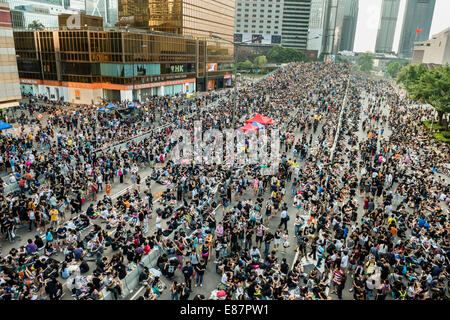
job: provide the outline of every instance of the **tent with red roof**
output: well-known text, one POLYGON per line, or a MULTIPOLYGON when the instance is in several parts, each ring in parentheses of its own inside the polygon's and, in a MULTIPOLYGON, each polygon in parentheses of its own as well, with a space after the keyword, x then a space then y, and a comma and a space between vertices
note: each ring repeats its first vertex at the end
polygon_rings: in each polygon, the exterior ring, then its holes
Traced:
POLYGON ((244 126, 238 129, 242 131, 254 132, 258 130, 260 128, 249 123, 244 126))
POLYGON ((272 118, 266 117, 258 113, 258 114, 253 117, 252 118, 245 121, 245 123, 250 124, 256 121, 257 122, 264 125, 271 125, 274 123, 272 118))

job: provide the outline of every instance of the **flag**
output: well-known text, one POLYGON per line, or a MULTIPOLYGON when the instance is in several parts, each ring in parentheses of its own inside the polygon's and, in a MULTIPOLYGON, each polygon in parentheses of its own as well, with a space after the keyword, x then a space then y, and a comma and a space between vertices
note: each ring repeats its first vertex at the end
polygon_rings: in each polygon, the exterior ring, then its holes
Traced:
POLYGON ((416 33, 422 33, 422 29, 420 28, 418 29, 416 29, 416 33))

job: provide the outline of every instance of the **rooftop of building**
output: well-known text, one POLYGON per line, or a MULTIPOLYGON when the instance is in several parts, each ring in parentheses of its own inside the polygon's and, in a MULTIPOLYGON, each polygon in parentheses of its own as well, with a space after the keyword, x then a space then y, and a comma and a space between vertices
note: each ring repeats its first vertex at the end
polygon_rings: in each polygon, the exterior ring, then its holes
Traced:
POLYGON ((443 37, 446 35, 449 36, 450 34, 450 27, 449 27, 438 33, 433 35, 430 39, 423 41, 418 41, 413 44, 416 46, 424 46, 427 44, 431 44, 433 41, 443 37))

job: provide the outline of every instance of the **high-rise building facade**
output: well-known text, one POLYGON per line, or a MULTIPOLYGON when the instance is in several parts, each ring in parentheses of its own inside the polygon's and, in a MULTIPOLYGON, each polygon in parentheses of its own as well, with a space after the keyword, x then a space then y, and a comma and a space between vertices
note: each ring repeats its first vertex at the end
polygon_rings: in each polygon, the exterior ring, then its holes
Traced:
POLYGON ((172 34, 166 34, 144 30, 126 30, 122 29, 102 30, 103 22, 95 20, 101 18, 89 16, 81 17, 81 24, 89 26, 75 29, 67 29, 65 20, 70 16, 60 15, 60 30, 26 31, 15 31, 14 36, 18 59, 18 67, 22 92, 37 95, 44 95, 53 100, 62 100, 67 102, 86 104, 96 103, 104 99, 119 101, 134 100, 144 101, 147 96, 160 95, 169 95, 220 88, 228 86, 232 71, 233 51, 224 48, 221 40, 204 40, 172 34))
POLYGON ((50 9, 43 7, 38 7, 29 5, 27 6, 17 6, 15 9, 11 10, 11 15, 12 25, 13 29, 24 29, 28 28, 33 25, 34 21, 39 23, 46 28, 53 28, 58 27, 58 16, 55 14, 50 14, 50 9))
POLYGON ((70 1, 66 0, 8 0, 11 10, 16 9, 20 6, 29 6, 45 8, 49 9, 49 14, 54 15, 65 13, 79 13, 85 11, 85 0, 79 0, 76 1, 72 0, 70 1))
POLYGON ((235 1, 231 0, 119 0, 118 6, 119 16, 119 23, 123 25, 128 25, 137 28, 144 28, 153 31, 159 31, 184 35, 188 35, 203 39, 210 38, 211 34, 215 34, 229 41, 233 41, 234 35, 235 5, 235 1))
POLYGON ((337 54, 339 50, 342 37, 343 25, 345 9, 345 0, 327 0, 327 8, 325 16, 325 22, 323 38, 323 48, 322 52, 325 58, 327 59, 337 54))
POLYGON ((414 41, 423 41, 427 40, 430 34, 431 25, 433 17, 436 0, 407 0, 401 34, 398 52, 398 57, 407 59, 412 58, 413 55, 414 41))
POLYGON ((392 53, 393 43, 395 33, 399 10, 400 0, 383 0, 382 5, 381 13, 377 35, 375 50, 376 53, 392 53))
POLYGON ((263 35, 270 44, 273 36, 277 39, 281 40, 284 0, 236 0, 235 27, 235 34, 242 34, 245 42, 246 35, 252 35, 254 34, 263 35))
POLYGON ((86 0, 86 14, 91 15, 102 17, 105 26, 112 27, 118 22, 118 0, 86 0))
POLYGON ((311 0, 284 0, 284 4, 282 24, 282 32, 283 46, 303 50, 307 49, 308 33, 309 24, 311 8, 311 0))
POLYGON ((19 80, 16 53, 14 41, 9 6, 8 3, 0 1, 0 109, 11 107, 18 106, 18 101, 21 97, 19 80))
POLYGON ((344 14, 342 28, 342 33, 341 40, 339 46, 339 51, 353 51, 357 22, 358 18, 359 4, 359 0, 346 0, 344 7, 344 14))
POLYGON ((84 0, 7 0, 10 6, 13 29, 28 29, 30 25, 35 21, 41 24, 46 28, 58 28, 58 14, 78 14, 85 11, 85 4, 84 0))
POLYGON ((311 5, 308 34, 307 49, 317 51, 317 55, 320 56, 322 49, 323 37, 325 24, 325 20, 327 8, 328 0, 312 0, 311 5))
POLYGON ((430 40, 415 43, 413 57, 411 63, 414 64, 418 64, 422 63, 434 65, 441 65, 450 64, 450 27, 432 36, 430 40))

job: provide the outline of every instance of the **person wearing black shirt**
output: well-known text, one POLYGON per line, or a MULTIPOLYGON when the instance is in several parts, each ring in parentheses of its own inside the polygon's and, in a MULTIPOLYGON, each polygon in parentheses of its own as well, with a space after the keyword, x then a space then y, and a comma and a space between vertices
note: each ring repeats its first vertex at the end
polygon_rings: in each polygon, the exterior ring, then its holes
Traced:
POLYGON ((270 244, 273 240, 274 239, 274 235, 270 232, 268 232, 265 236, 264 242, 265 244, 265 251, 264 251, 266 258, 269 254, 270 248, 270 244))
POLYGON ((284 258, 283 257, 282 262, 280 266, 280 270, 283 274, 287 275, 289 271, 289 265, 286 260, 286 258, 284 258))
POLYGON ((197 275, 195 287, 199 286, 202 287, 202 285, 204 273, 206 269, 206 264, 204 260, 203 259, 199 262, 200 263, 196 265, 195 270, 197 273, 197 275))
POLYGON ((246 241, 245 245, 245 249, 251 249, 252 247, 252 240, 253 234, 254 232, 252 227, 251 229, 247 229, 246 233, 245 234, 246 241))
POLYGON ((80 273, 83 274, 88 272, 89 271, 89 267, 87 263, 86 264, 86 260, 85 262, 81 256, 80 259, 78 259, 82 262, 81 263, 79 267, 80 269, 80 273))
POLYGON ((187 261, 185 266, 182 269, 183 274, 185 279, 185 283, 186 283, 188 288, 191 289, 192 283, 192 278, 194 270, 194 269, 191 265, 190 261, 187 261))

